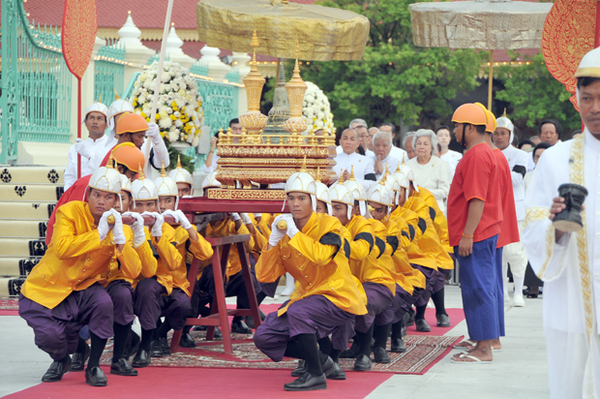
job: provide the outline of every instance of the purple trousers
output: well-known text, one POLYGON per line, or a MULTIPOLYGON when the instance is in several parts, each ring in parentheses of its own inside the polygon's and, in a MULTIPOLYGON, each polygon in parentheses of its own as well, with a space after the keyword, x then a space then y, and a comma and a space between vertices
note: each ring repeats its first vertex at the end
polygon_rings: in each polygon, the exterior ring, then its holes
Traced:
POLYGON ((399 285, 397 283, 396 288, 396 294, 393 301, 394 309, 394 317, 393 322, 394 324, 402 320, 404 314, 408 312, 410 308, 419 299, 425 290, 421 288, 415 287, 412 295, 410 294, 399 285))
POLYGON ((114 314, 114 322, 123 326, 127 325, 135 319, 133 306, 134 298, 134 292, 130 282, 123 280, 115 280, 106 285, 106 290, 110 296, 113 304, 114 314))
POLYGON ((102 285, 96 283, 82 291, 74 291, 58 305, 52 309, 47 308, 27 298, 21 294, 19 298, 19 314, 35 332, 35 344, 42 350, 49 354, 54 361, 62 360, 67 355, 76 351, 78 343, 80 330, 84 325, 89 325, 89 330, 100 338, 107 339, 113 336, 113 305, 110 297, 102 285))
MULTIPOLYGON (((277 317, 277 312, 270 313, 256 331, 254 338, 255 346, 273 360, 277 362, 282 360, 286 350, 287 343, 299 334, 315 334, 318 340, 333 333, 334 338, 332 344, 334 349, 339 350, 347 349, 347 344, 353 330, 355 315, 342 310, 322 295, 314 295, 297 301, 290 305, 286 312, 281 316, 277 317)), ((282 304, 283 308, 287 302, 282 304)))
POLYGON ((134 310, 139 319, 142 329, 149 330, 156 328, 159 317, 164 316, 174 330, 182 330, 186 323, 187 316, 191 309, 191 304, 190 299, 184 291, 178 288, 174 287, 171 294, 167 296, 167 289, 159 283, 155 277, 140 280, 137 286, 135 292, 134 310))
POLYGON ((366 282, 362 284, 367 297, 367 305, 366 305, 368 313, 360 316, 356 316, 355 330, 361 333, 366 333, 374 322, 378 326, 382 326, 391 323, 394 317, 394 310, 393 301, 394 297, 388 288, 381 284, 370 282, 366 282))
POLYGON ((423 273, 426 279, 426 287, 415 303, 416 307, 428 305, 427 304, 430 298, 433 293, 433 287, 436 281, 437 271, 429 268, 424 267, 420 265, 412 265, 423 273))
POLYGON ((445 285, 445 281, 452 271, 452 269, 439 269, 437 274, 434 278, 432 289, 432 293, 436 293, 442 289, 445 285))

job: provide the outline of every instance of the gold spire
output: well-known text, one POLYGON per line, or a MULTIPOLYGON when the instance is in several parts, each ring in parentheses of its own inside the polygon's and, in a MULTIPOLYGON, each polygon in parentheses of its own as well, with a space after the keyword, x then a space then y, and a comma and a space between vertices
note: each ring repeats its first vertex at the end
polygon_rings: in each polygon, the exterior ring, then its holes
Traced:
POLYGON ((338 181, 338 183, 343 184, 344 182, 344 173, 340 173, 340 177, 338 181))
POLYGON ((181 159, 180 159, 181 157, 179 153, 178 156, 176 168, 178 169, 182 169, 181 159))
POLYGON ((138 163, 138 180, 142 180, 146 179, 145 174, 144 176, 143 170, 141 166, 142 165, 138 163))
POLYGON ((112 151, 109 155, 109 157, 106 166, 107 169, 114 169, 114 164, 113 162, 112 151))
MULTIPOLYGON (((395 172, 396 173, 397 173, 401 172, 401 168, 399 163, 395 172)), ((404 163, 404 158, 403 160, 403 165, 404 163)))
POLYGON ((305 155, 301 166, 300 172, 307 173, 308 173, 308 171, 306 165, 306 157, 305 155))
POLYGON ((101 92, 98 100, 98 103, 101 103, 102 101, 102 94, 101 92))
POLYGON ((504 111, 502 117, 506 118, 507 117, 506 114, 506 108, 504 108, 504 111))
POLYGON ((160 174, 160 176, 164 178, 164 177, 168 177, 167 176, 165 168, 164 162, 163 160, 160 174))
POLYGON ((121 99, 121 97, 119 96, 117 91, 115 87, 114 89, 115 97, 115 101, 121 99))
POLYGON ((379 183, 380 185, 385 186, 386 180, 387 182, 387 177, 389 173, 388 163, 386 163, 386 168, 382 178, 380 182, 379 183))
POLYGON ((351 170, 350 175, 348 180, 351 181, 355 180, 354 177, 353 165, 351 165, 351 170))

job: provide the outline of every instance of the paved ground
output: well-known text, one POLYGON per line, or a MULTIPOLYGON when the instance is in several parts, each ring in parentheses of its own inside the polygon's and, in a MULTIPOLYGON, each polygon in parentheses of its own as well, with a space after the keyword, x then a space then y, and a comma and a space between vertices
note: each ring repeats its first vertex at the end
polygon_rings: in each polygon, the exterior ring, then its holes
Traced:
MULTIPOLYGON (((545 349, 542 326, 542 299, 526 299, 526 308, 513 308, 507 305, 506 312, 507 337, 502 340, 503 350, 495 355, 491 365, 464 365, 451 363, 449 354, 423 376, 394 375, 372 392, 367 398, 372 399, 390 398, 399 399, 420 399, 442 397, 446 399, 454 399, 483 398, 487 399, 504 398, 516 399, 520 398, 535 399, 548 397, 547 369, 545 349)), ((50 358, 33 344, 33 332, 19 316, 0 316, 0 397, 40 383, 40 379, 50 363, 50 358)), ((454 286, 446 286, 446 307, 451 308, 462 307, 459 287, 454 286)), ((450 335, 466 335, 466 326, 464 321, 446 334, 450 335)), ((281 302, 283 298, 278 298, 264 303, 281 302)))

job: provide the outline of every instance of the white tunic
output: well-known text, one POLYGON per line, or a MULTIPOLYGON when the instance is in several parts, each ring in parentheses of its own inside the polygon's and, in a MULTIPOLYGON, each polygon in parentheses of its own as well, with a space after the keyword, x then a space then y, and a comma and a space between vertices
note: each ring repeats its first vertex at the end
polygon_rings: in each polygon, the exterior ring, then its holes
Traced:
MULTIPOLYGON (((374 152, 368 149, 364 149, 365 151, 365 156, 369 157, 370 158, 374 158, 375 156, 374 152)), ((340 145, 339 144, 336 148, 336 153, 339 154, 344 152, 342 146, 340 145)))
POLYGON ((550 398, 600 398, 600 337, 598 333, 600 325, 600 142, 585 129, 584 134, 577 139, 557 144, 543 153, 536 167, 526 192, 526 217, 521 238, 533 269, 544 282, 544 325, 547 347, 550 391, 550 398), (558 185, 570 182, 585 186, 589 192, 582 215, 584 228, 576 233, 566 233, 555 243, 555 230, 548 217, 553 198, 558 195, 558 185))
POLYGON ((205 163, 203 164, 201 168, 201 172, 204 173, 209 174, 216 170, 217 166, 217 161, 220 157, 217 155, 216 154, 216 150, 212 158, 212 163, 210 167, 207 167, 205 163))
MULTIPOLYGON (((103 136, 95 140, 88 138, 82 142, 92 156, 93 157, 87 158, 81 155, 81 176, 85 176, 93 173, 97 168, 92 165, 91 160, 96 153, 104 148, 106 143, 108 140, 108 136, 104 135, 103 136)), ((64 175, 64 189, 65 191, 73 185, 77 179, 77 170, 78 154, 75 149, 75 145, 72 145, 69 150, 68 155, 68 163, 64 175)))
MULTIPOLYGON (((404 158, 401 157, 399 158, 394 155, 391 150, 387 157, 381 161, 383 166, 384 172, 387 164, 390 173, 394 173, 400 164, 401 166, 403 159, 405 159, 408 161, 408 157, 404 158)), ((376 156, 373 152, 373 155, 369 157, 372 161, 374 165, 378 161, 376 156)), ((376 177, 379 182, 384 173, 376 173, 376 177)))
POLYGON ((457 166, 459 161, 462 159, 463 155, 459 152, 451 150, 447 150, 449 151, 439 157, 439 158, 445 161, 449 164, 451 171, 451 176, 453 177, 457 166))
POLYGON ((375 181, 365 181, 365 176, 369 174, 375 174, 373 162, 370 158, 357 153, 353 153, 349 155, 343 152, 338 154, 335 159, 336 163, 332 170, 337 174, 338 181, 344 169, 349 171, 353 168, 355 179, 367 188, 375 181))
POLYGON ((447 199, 452 179, 450 167, 447 162, 437 157, 432 156, 429 162, 424 165, 419 164, 416 157, 408 161, 407 164, 413 172, 417 186, 425 188, 430 191, 437 200, 439 208, 445 215, 446 209, 445 199, 447 199))
POLYGON ((508 162, 511 171, 511 175, 517 216, 517 221, 522 221, 525 217, 525 213, 524 202, 525 198, 524 175, 513 170, 515 166, 522 166, 525 172, 528 166, 528 160, 529 154, 510 145, 501 151, 505 156, 508 162))

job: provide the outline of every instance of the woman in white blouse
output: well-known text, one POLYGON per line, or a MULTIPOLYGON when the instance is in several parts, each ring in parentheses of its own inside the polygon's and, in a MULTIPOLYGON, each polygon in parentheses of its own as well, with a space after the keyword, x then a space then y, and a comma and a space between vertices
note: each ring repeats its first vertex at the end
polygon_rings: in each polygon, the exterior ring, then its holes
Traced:
POLYGON ((436 128, 436 135, 438 142, 438 147, 440 150, 436 155, 441 159, 445 161, 449 164, 451 171, 451 176, 453 177, 457 165, 463 155, 459 152, 454 151, 449 149, 449 145, 451 140, 451 135, 450 130, 447 126, 443 125, 436 128))
POLYGON ((416 157, 410 160, 407 164, 412 170, 414 174, 417 186, 425 188, 431 192, 436 199, 441 210, 445 215, 446 207, 445 202, 449 192, 452 177, 449 164, 445 161, 433 156, 437 149, 437 138, 434 132, 428 129, 419 129, 416 133, 413 142, 416 157))

